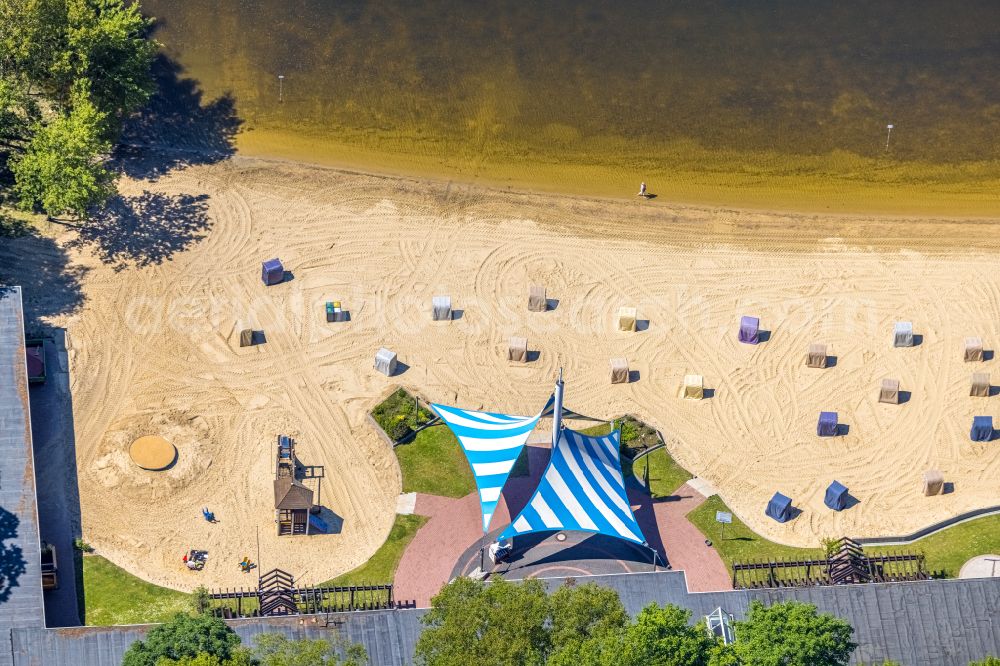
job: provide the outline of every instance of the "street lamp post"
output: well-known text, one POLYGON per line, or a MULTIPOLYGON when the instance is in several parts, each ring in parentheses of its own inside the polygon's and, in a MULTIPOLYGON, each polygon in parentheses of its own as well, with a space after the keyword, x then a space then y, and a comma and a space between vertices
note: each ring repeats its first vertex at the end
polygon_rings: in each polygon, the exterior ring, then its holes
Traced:
POLYGON ((279 102, 283 102, 283 85, 284 75, 278 75, 279 83, 279 102))
POLYGON ((885 150, 887 152, 889 148, 889 143, 891 135, 891 132, 895 125, 891 124, 887 124, 887 137, 886 141, 885 150))

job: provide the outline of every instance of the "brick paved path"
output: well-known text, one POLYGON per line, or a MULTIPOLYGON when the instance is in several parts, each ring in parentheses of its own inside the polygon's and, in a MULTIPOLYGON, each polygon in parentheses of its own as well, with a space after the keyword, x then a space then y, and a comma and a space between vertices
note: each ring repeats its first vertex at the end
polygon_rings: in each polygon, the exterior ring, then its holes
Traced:
MULTIPOLYGON (((460 499, 418 494, 414 512, 431 518, 417 533, 402 556, 395 576, 395 597, 402 603, 413 603, 418 607, 429 607, 431 597, 449 580, 458 559, 479 540, 482 534, 476 492, 460 499)), ((629 489, 629 497, 640 526, 654 548, 665 555, 674 570, 685 570, 689 591, 714 591, 731 589, 730 575, 714 548, 706 546, 700 531, 685 518, 686 514, 702 503, 706 498, 685 483, 671 497, 654 500, 637 486, 629 489)), ((526 477, 510 479, 492 523, 494 528, 510 522, 512 512, 507 509, 509 503, 516 514, 529 498, 548 457, 548 449, 529 446, 532 474, 526 477)))

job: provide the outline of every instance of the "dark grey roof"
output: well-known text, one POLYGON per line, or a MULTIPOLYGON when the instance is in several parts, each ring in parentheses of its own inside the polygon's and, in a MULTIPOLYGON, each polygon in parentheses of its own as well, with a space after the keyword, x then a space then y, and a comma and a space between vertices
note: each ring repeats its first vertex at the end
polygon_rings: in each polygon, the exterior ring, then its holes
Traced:
MULTIPOLYGON (((0 574, 0 627, 44 627, 43 596, 41 586, 40 555, 35 487, 35 478, 30 429, 30 413, 25 356, 21 291, 19 287, 0 287, 0 574)), ((0 664, 9 663, 9 655, 0 650, 0 664)))
POLYGON ((310 509, 313 505, 313 491, 290 477, 281 477, 274 480, 275 508, 281 510, 310 509))
MULTIPOLYGON (((577 578, 577 583, 593 582, 616 589, 627 609, 634 613, 651 602, 676 604, 692 610, 694 623, 719 606, 741 620, 753 598, 768 604, 793 599, 816 604, 821 609, 849 620, 855 629, 855 641, 859 644, 851 663, 880 663, 887 658, 908 666, 961 665, 1000 652, 1000 579, 949 580, 770 590, 688 593, 683 572, 657 572, 577 578)), ((330 614, 328 627, 325 616, 310 616, 275 619, 240 620, 229 622, 246 643, 261 632, 280 632, 293 637, 324 637, 333 628, 348 640, 365 644, 372 664, 390 666, 410 664, 421 626, 420 618, 426 611, 419 609, 330 614)), ((11 646, 15 666, 70 664, 82 666, 117 666, 129 644, 142 636, 149 627, 42 629, 12 629, 11 646)), ((546 580, 551 587, 561 585, 565 579, 546 580)))

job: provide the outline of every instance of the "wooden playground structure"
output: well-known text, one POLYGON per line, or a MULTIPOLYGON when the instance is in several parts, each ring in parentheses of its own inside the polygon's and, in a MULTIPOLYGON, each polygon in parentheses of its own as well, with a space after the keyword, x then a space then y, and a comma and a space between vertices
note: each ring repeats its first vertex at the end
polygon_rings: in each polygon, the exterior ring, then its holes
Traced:
POLYGON ((308 535, 315 529, 324 531, 324 524, 316 517, 310 515, 320 513, 321 481, 325 474, 325 467, 303 465, 296 456, 294 440, 284 435, 279 435, 277 445, 274 486, 275 508, 277 532, 278 536, 308 535), (307 479, 315 479, 317 483, 316 503, 313 502, 313 491, 301 482, 307 479))

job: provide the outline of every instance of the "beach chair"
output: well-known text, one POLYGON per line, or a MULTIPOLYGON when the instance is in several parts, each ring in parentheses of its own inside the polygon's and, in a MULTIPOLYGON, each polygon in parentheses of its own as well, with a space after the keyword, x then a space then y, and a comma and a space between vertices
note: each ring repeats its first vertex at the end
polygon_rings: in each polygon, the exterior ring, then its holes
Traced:
POLYGON ((836 511, 840 511, 846 508, 849 496, 848 492, 848 488, 839 482, 834 480, 828 487, 825 493, 824 504, 831 509, 836 511))
POLYGON ((826 368, 828 363, 827 350, 827 345, 822 343, 814 343, 809 346, 806 358, 805 366, 813 368, 826 368))
POLYGON ((788 521, 792 515, 792 500, 788 497, 777 491, 771 499, 766 507, 765 514, 778 522, 783 523, 788 521))
POLYGON ((894 328, 893 347, 913 347, 915 343, 913 331, 913 326, 911 322, 900 321, 896 323, 894 328))
POLYGON ((750 316, 742 316, 738 333, 738 341, 745 344, 751 344, 755 345, 759 343, 759 318, 750 316))
POLYGON ((838 416, 836 412, 820 412, 817 428, 817 435, 821 437, 831 437, 838 435, 838 416))
POLYGON ((991 440, 993 436, 993 421, 992 416, 974 416, 972 426, 970 432, 970 440, 976 442, 987 442, 991 440))
POLYGON ((262 263, 262 280, 265 285, 269 286, 283 282, 285 277, 285 273, 281 261, 277 258, 273 258, 262 263))
POLYGON ((629 383, 629 366, 626 358, 613 358, 610 360, 611 378, 611 384, 625 383, 629 383))

